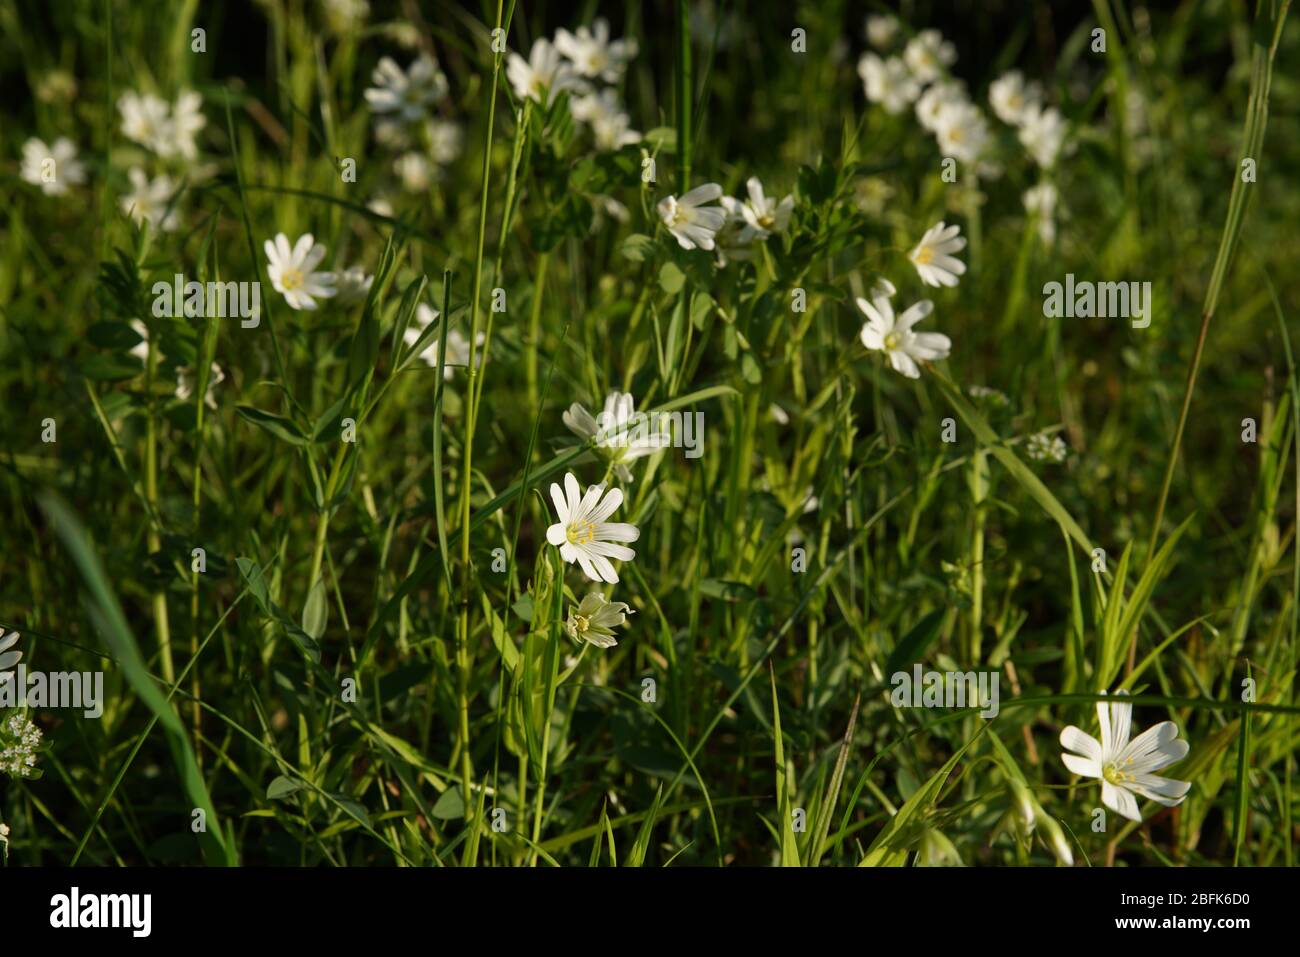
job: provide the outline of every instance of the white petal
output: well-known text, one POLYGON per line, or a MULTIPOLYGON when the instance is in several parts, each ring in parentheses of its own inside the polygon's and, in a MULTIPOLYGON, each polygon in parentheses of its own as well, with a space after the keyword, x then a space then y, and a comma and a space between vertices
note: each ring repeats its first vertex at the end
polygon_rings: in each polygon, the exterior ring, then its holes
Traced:
POLYGON ((1103 759, 1103 749, 1101 743, 1094 738, 1075 726, 1068 726, 1061 732, 1059 740, 1063 748, 1099 762, 1103 759))
MULTIPOLYGON (((567 541, 566 529, 563 524, 557 523, 549 526, 546 533, 547 541, 554 546, 561 546, 567 541)), ((552 488, 557 488, 553 484, 552 488)))
POLYGON ((1142 820, 1135 798, 1130 792, 1103 780, 1102 787, 1102 797, 1104 805, 1131 820, 1138 822, 1142 820))
POLYGON ((1061 757, 1063 762, 1072 773, 1089 778, 1100 778, 1102 774, 1102 769, 1099 762, 1070 753, 1063 753, 1061 757))

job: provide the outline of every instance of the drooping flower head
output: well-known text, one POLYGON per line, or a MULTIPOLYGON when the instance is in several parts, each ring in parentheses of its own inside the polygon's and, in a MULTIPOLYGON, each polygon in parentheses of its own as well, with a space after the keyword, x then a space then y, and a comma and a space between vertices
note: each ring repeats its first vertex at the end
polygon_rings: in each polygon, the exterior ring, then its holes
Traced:
POLYGON ((565 626, 566 631, 574 640, 585 641, 599 648, 613 648, 617 643, 613 628, 624 625, 627 615, 634 613, 627 604, 620 602, 611 602, 600 592, 590 591, 576 608, 571 607, 565 626))
POLYGON ((603 411, 594 418, 583 405, 574 402, 562 417, 564 424, 574 433, 585 440, 595 439, 595 444, 605 459, 610 462, 622 482, 632 482, 632 475, 626 463, 650 454, 671 444, 671 435, 664 433, 650 433, 646 416, 636 417, 633 395, 613 390, 607 396, 603 411))

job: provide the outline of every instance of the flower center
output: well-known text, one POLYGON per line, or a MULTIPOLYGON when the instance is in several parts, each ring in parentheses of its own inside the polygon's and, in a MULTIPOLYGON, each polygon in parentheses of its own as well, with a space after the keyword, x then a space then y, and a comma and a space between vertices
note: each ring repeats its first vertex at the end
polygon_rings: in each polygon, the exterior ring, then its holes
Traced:
POLYGON ((567 541, 571 544, 578 545, 586 544, 594 540, 595 527, 594 523, 584 520, 579 520, 569 526, 566 532, 567 541))
POLYGON ((576 631, 581 634, 585 634, 589 629, 590 623, 588 618, 580 615, 574 615, 574 626, 576 631))
POLYGON ((1104 779, 1111 784, 1121 786, 1134 780, 1134 776, 1121 770, 1115 764, 1111 763, 1103 766, 1102 774, 1104 779))
POLYGON ((918 249, 914 257, 914 261, 918 264, 923 265, 931 263, 934 258, 934 251, 931 246, 925 245, 918 249))
POLYGON ((301 287, 304 283, 304 278, 302 272, 295 268, 287 268, 282 270, 280 278, 282 286, 288 290, 293 290, 301 287))
POLYGON ((884 337, 883 343, 886 350, 891 351, 897 349, 900 343, 900 338, 897 333, 892 332, 884 337))
POLYGON ((757 217, 757 218, 760 225, 765 228, 771 228, 775 223, 775 216, 771 213, 764 213, 757 217))

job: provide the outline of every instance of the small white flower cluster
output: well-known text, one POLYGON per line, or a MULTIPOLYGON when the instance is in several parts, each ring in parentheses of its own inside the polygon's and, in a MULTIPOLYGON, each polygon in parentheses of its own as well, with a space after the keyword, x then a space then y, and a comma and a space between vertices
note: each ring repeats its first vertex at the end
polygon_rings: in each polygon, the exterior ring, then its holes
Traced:
POLYGON ((574 119, 588 126, 600 151, 616 150, 641 141, 641 134, 631 127, 631 121, 614 86, 621 82, 630 61, 637 55, 638 45, 634 39, 610 40, 610 26, 604 18, 596 18, 590 27, 581 26, 574 32, 559 28, 553 42, 543 37, 535 41, 526 60, 512 51, 507 62, 507 77, 516 96, 549 107, 563 91, 571 92, 570 111, 574 119), (599 81, 611 85, 601 89, 595 86, 599 81))
POLYGON ((1010 401, 1006 394, 990 387, 979 385, 971 385, 967 391, 972 398, 998 408, 1005 408, 1009 406, 1010 401))
POLYGON ((28 183, 39 186, 44 194, 50 196, 61 196, 67 193, 69 185, 80 185, 86 179, 85 166, 78 160, 76 146, 67 137, 59 137, 50 145, 33 136, 24 143, 22 150, 21 178, 28 183))
POLYGON ((1038 165, 1045 169, 1052 169, 1061 153, 1067 128, 1065 121, 1059 110, 1043 104, 1041 87, 1036 82, 1026 81, 1021 71, 1013 70, 1000 77, 990 85, 989 98, 994 111, 1001 120, 1017 130, 1019 139, 1038 165))
POLYGON ((0 772, 15 777, 31 777, 36 771, 36 750, 42 738, 42 732, 35 724, 20 714, 12 714, 0 728, 0 772))
MULTIPOLYGON (((184 89, 173 104, 153 94, 141 94, 128 90, 120 96, 117 105, 122 118, 121 132, 128 139, 148 149, 161 159, 181 163, 188 169, 198 158, 197 134, 207 123, 201 111, 202 97, 196 92, 184 89)), ((180 184, 164 171, 151 178, 141 166, 132 166, 127 173, 132 189, 120 198, 120 209, 140 226, 147 222, 154 228, 163 231, 174 231, 180 226, 175 197, 180 184)))
POLYGON ((752 245, 788 229, 794 205, 792 194, 779 201, 767 195, 758 177, 751 177, 746 182, 747 198, 743 200, 723 195, 722 187, 716 183, 701 184, 680 197, 669 195, 659 202, 657 210, 665 226, 683 249, 718 250, 718 266, 725 266, 728 259, 745 260, 753 257, 752 245), (717 200, 721 206, 705 205, 717 200))
POLYGON ((447 78, 434 58, 422 52, 404 71, 391 57, 382 57, 372 74, 372 86, 364 91, 364 97, 374 116, 376 141, 399 152, 392 168, 405 190, 416 193, 427 191, 443 174, 443 170, 461 154, 464 133, 458 124, 433 115, 433 109, 446 100, 449 90, 447 78))
POLYGON ((1068 448, 1060 437, 1044 430, 1031 435, 1026 442, 1026 453, 1029 458, 1034 461, 1058 464, 1064 462, 1068 454, 1068 448))
MULTIPOLYGON (((902 53, 884 58, 868 51, 859 61, 858 68, 868 101, 881 104, 890 114, 898 114, 914 103, 916 116, 921 125, 935 137, 942 155, 974 166, 981 175, 993 177, 1001 171, 988 155, 993 141, 985 114, 969 98, 962 82, 947 75, 947 70, 956 60, 956 49, 938 30, 928 29, 919 32, 907 43, 902 53)), ((895 17, 868 17, 867 32, 872 45, 882 49, 891 47, 900 27, 895 17)))

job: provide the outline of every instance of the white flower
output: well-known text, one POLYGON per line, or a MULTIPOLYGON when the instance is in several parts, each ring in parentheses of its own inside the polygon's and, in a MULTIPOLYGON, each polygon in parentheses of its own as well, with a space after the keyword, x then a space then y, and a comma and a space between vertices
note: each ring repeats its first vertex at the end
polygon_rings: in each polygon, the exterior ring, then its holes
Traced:
POLYGON ((121 132, 129 139, 161 154, 170 149, 174 137, 169 116, 169 105, 165 100, 152 94, 139 95, 132 91, 126 91, 119 98, 117 105, 122 117, 121 132))
POLYGON ((1066 124, 1059 111, 1051 107, 1031 106, 1024 111, 1019 132, 1019 139, 1040 166, 1044 168, 1050 168, 1054 165, 1063 145, 1066 131, 1066 124))
POLYGON ((960 226, 955 224, 948 227, 941 221, 926 231, 919 243, 909 254, 909 258, 915 266, 922 281, 927 285, 951 287, 957 285, 958 279, 966 270, 965 264, 951 255, 963 249, 966 244, 965 238, 959 236, 960 226))
POLYGON ((920 87, 902 60, 896 56, 883 60, 873 53, 867 53, 859 60, 857 71, 864 83, 865 95, 870 102, 880 103, 888 113, 897 114, 906 109, 919 95, 920 87))
MULTIPOLYGON (((188 401, 193 395, 198 382, 194 370, 188 367, 182 367, 177 369, 177 386, 175 392, 175 397, 182 402, 188 401)), ((214 388, 225 379, 225 374, 214 361, 210 367, 210 372, 204 399, 206 405, 214 411, 217 407, 214 395, 214 388)))
POLYGON ((151 181, 141 168, 132 168, 128 173, 133 189, 121 198, 119 207, 139 225, 146 221, 157 230, 172 231, 177 228, 177 212, 172 200, 177 187, 166 174, 160 174, 151 181))
POLYGON ((159 142, 159 155, 168 156, 177 153, 189 161, 197 158, 196 135, 206 123, 206 117, 201 113, 202 98, 199 93, 187 90, 180 93, 173 109, 171 122, 167 124, 165 134, 159 142))
POLYGON ((15 713, 10 716, 4 724, 0 726, 0 772, 15 777, 30 777, 35 774, 36 750, 44 733, 22 714, 15 713))
POLYGON ((916 360, 936 360, 944 358, 949 354, 951 346, 949 338, 943 334, 913 332, 911 327, 932 313, 933 303, 929 300, 918 301, 896 318, 885 288, 878 287, 873 293, 873 303, 861 298, 856 299, 857 306, 868 319, 860 331, 860 339, 866 348, 885 352, 893 369, 908 378, 919 378, 920 372, 916 360))
POLYGON ((356 266, 337 272, 336 277, 338 302, 343 305, 353 304, 367 297, 374 278, 374 275, 367 275, 362 266, 356 266))
POLYGON ((606 89, 597 94, 593 93, 572 99, 570 108, 574 118, 586 123, 591 127, 597 147, 602 150, 614 150, 641 140, 641 134, 630 128, 630 117, 622 108, 617 93, 611 89, 606 89))
POLYGON ((963 104, 967 102, 967 96, 963 84, 956 80, 942 80, 929 86, 916 102, 915 111, 919 123, 932 133, 936 131, 941 110, 951 104, 963 104))
POLYGON ((990 132, 984 115, 974 104, 964 101, 950 102, 941 107, 937 116, 934 131, 941 153, 946 157, 951 157, 963 162, 972 163, 976 162, 989 144, 990 132))
MULTIPOLYGON (((447 358, 444 367, 444 380, 450 380, 456 368, 468 368, 470 359, 469 340, 457 329, 448 329, 447 338, 447 358)), ((439 317, 439 313, 421 302, 417 306, 413 323, 408 326, 403 335, 404 341, 408 347, 415 346, 429 325, 439 317)), ((419 355, 428 366, 436 369, 439 364, 439 337, 435 334, 419 355)), ((479 331, 475 340, 476 346, 482 346, 485 340, 485 334, 479 331)), ((484 357, 480 352, 476 364, 481 367, 484 357)))
POLYGON ((1114 700, 1097 704, 1101 733, 1101 742, 1074 726, 1065 727, 1060 736, 1060 743, 1069 753, 1062 753, 1062 761, 1072 773, 1102 780, 1102 804, 1131 820, 1141 822, 1135 794, 1169 807, 1180 805, 1190 789, 1190 783, 1159 777, 1152 773, 1183 759, 1189 752, 1188 742, 1177 738, 1178 728, 1172 721, 1160 722, 1130 742, 1132 703, 1114 700))
POLYGON ((1024 193, 1022 198, 1026 211, 1036 219, 1039 237, 1044 244, 1049 246, 1054 242, 1056 233, 1055 210, 1059 194, 1051 182, 1041 182, 1024 193))
POLYGON ((4 633, 4 629, 0 626, 0 680, 7 680, 9 676, 5 673, 20 661, 23 654, 19 651, 13 651, 9 650, 15 645, 21 636, 19 632, 12 632, 6 637, 4 633))
POLYGON ((576 477, 570 472, 565 475, 563 492, 557 483, 551 483, 550 491, 559 521, 547 529, 547 541, 560 549, 561 558, 568 563, 578 562, 589 580, 616 583, 620 580, 610 560, 629 561, 636 557, 633 550, 619 543, 637 541, 640 532, 634 525, 626 523, 610 523, 605 520, 623 503, 623 492, 616 488, 606 493, 604 484, 591 485, 582 496, 576 477))
POLYGON ((713 250, 715 236, 726 220, 726 212, 720 207, 703 205, 718 199, 722 196, 722 187, 716 183, 707 183, 696 187, 679 198, 671 195, 661 200, 657 207, 660 217, 682 248, 688 250, 697 248, 713 250))
POLYGON ((584 640, 599 648, 613 647, 618 643, 612 629, 625 623, 627 615, 634 613, 627 604, 620 602, 609 602, 602 593, 592 591, 587 594, 576 608, 571 608, 565 626, 566 631, 574 640, 584 640))
POLYGON ((393 170, 400 180, 404 189, 410 192, 426 192, 432 185, 437 169, 429 157, 421 153, 412 151, 404 153, 393 162, 393 170))
POLYGON ((129 350, 129 354, 139 359, 142 363, 147 362, 149 347, 149 338, 148 329, 144 322, 138 319, 132 319, 130 322, 130 328, 140 336, 141 341, 135 345, 129 350))
POLYGON ((989 89, 989 100, 996 115, 1004 122, 1013 126, 1019 126, 1029 108, 1038 106, 1042 91, 1037 83, 1025 81, 1023 74, 1017 70, 1011 70, 992 82, 989 89))
POLYGON ((544 38, 534 41, 528 60, 516 53, 511 52, 507 65, 507 76, 517 96, 521 99, 529 98, 540 104, 550 105, 562 90, 582 90, 585 85, 568 62, 563 59, 554 45, 544 38))
POLYGON ((905 48, 903 56, 904 62, 917 82, 924 84, 940 79, 945 68, 952 65, 956 59, 956 51, 953 44, 943 39, 942 35, 938 30, 928 29, 921 31, 909 41, 905 48))
POLYGON ((782 232, 788 227, 794 203, 793 195, 788 195, 778 203, 775 199, 765 195, 762 185, 757 176, 747 179, 748 200, 742 202, 730 197, 722 197, 721 203, 731 217, 744 223, 738 242, 744 243, 754 239, 765 239, 774 232, 782 232))
POLYGON ((632 482, 632 475, 625 463, 650 454, 671 444, 671 435, 664 433, 647 434, 649 426, 647 417, 636 418, 633 395, 615 390, 607 395, 603 411, 594 418, 583 405, 575 402, 562 416, 562 420, 569 429, 584 440, 596 439, 595 444, 603 453, 623 482, 632 482))
POLYGON ((621 40, 610 42, 609 24, 604 18, 598 18, 593 21, 591 30, 584 26, 577 29, 575 35, 562 28, 557 31, 554 48, 571 61, 577 73, 585 77, 602 79, 612 84, 620 80, 629 61, 637 55, 638 46, 634 39, 621 40))
POLYGON ((867 15, 865 26, 868 42, 878 49, 887 49, 894 43, 899 31, 899 22, 896 16, 889 15, 867 15))
POLYGON ((264 250, 269 261, 268 274, 275 290, 281 293, 290 307, 297 310, 314 310, 318 307, 317 298, 332 298, 336 293, 336 275, 331 272, 314 272, 326 254, 326 246, 315 244, 311 233, 302 235, 291 249, 287 236, 280 232, 273 241, 264 241, 264 250))
POLYGON ((446 95, 448 88, 447 80, 435 60, 423 54, 413 61, 405 72, 391 57, 382 57, 372 74, 373 86, 364 91, 364 97, 381 124, 390 123, 414 124, 425 118, 430 107, 446 95))
POLYGON ((1056 464, 1064 462, 1068 454, 1068 448, 1061 438, 1044 430, 1030 436, 1026 444, 1026 454, 1031 460, 1056 464))
POLYGON ((85 168, 77 158, 77 149, 67 137, 60 137, 49 147, 39 138, 30 138, 24 143, 21 176, 24 181, 39 186, 46 195, 61 195, 66 193, 68 184, 79 184, 85 181, 85 168))
POLYGON ((463 131, 457 123, 433 118, 427 125, 430 156, 440 165, 444 166, 452 162, 460 155, 463 141, 463 131))

